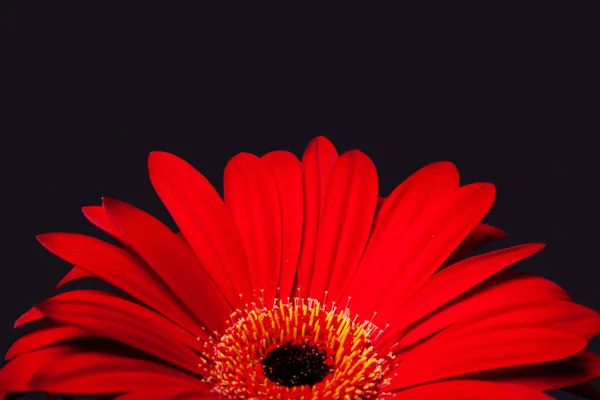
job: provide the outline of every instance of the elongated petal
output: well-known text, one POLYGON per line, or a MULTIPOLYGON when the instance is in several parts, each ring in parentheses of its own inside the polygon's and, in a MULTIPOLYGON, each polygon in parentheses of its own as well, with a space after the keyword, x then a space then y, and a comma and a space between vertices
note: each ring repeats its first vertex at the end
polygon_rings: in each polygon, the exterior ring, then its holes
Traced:
POLYGON ((229 211, 218 193, 202 174, 185 161, 171 154, 162 152, 152 152, 148 161, 150 178, 155 190, 173 217, 189 245, 213 280, 223 292, 230 303, 236 305, 240 294, 246 298, 251 296, 251 283, 247 261, 240 235, 229 211))
POLYGON ((400 400, 418 400, 431 399, 460 400, 549 400, 553 399, 548 395, 515 385, 501 384, 489 382, 468 380, 456 380, 429 384, 420 386, 397 393, 391 397, 400 400))
POLYGON ((230 311, 221 293, 189 247, 163 224, 152 216, 134 207, 123 202, 111 199, 103 199, 103 204, 108 215, 124 236, 131 247, 151 266, 153 270, 176 295, 193 315, 210 330, 221 330, 230 311))
POLYGON ((97 336, 94 333, 74 326, 64 326, 52 323, 38 328, 33 331, 28 333, 17 340, 9 349, 6 354, 5 359, 8 360, 16 357, 28 352, 36 350, 69 340, 81 338, 97 336))
POLYGON ((45 317, 44 315, 38 308, 34 306, 23 314, 16 320, 14 324, 14 328, 16 329, 26 324, 37 321, 45 317))
POLYGON ((379 286, 393 275, 398 268, 395 258, 391 258, 394 254, 411 224, 418 218, 422 210, 429 204, 436 201, 441 197, 458 188, 459 179, 457 169, 451 162, 439 162, 427 166, 417 171, 396 188, 383 202, 377 214, 367 248, 354 277, 345 293, 353 297, 353 310, 362 315, 373 312, 375 302, 381 294, 373 288, 379 286))
POLYGON ((212 399, 213 400, 217 400, 221 398, 220 396, 215 395, 196 392, 187 392, 179 395, 174 398, 174 400, 208 400, 212 399))
MULTIPOLYGON (((541 303, 524 304, 520 307, 489 312, 484 312, 478 315, 473 316, 473 320, 480 321, 487 321, 489 327, 510 325, 517 326, 541 326, 549 328, 568 332, 588 340, 596 336, 600 331, 600 315, 594 311, 586 307, 571 301, 562 301, 548 301, 541 303)), ((466 324, 468 320, 460 322, 466 324)))
POLYGON ((476 324, 467 328, 446 331, 406 354, 395 370, 398 376, 390 389, 410 386, 447 378, 456 377, 477 372, 552 361, 567 358, 579 352, 585 348, 587 341, 569 333, 550 329, 523 327, 496 327, 488 330, 476 324))
MULTIPOLYGON (((426 286, 407 305, 406 312, 413 315, 406 319, 399 315, 401 319, 399 326, 403 326, 408 321, 419 321, 410 329, 401 335, 399 343, 402 347, 409 346, 420 340, 449 326, 465 320, 471 319, 476 315, 481 315, 493 313, 497 310, 511 309, 521 305, 560 300, 565 301, 570 299, 567 293, 556 284, 546 279, 516 271, 507 270, 502 272, 475 288, 470 292, 457 298, 446 306, 441 306, 444 302, 448 293, 439 292, 439 296, 434 300, 442 307, 432 314, 427 315, 428 302, 428 295, 421 295, 427 293, 431 296, 436 285, 426 286), (416 314, 412 314, 412 307, 415 307, 416 314), (419 299, 424 302, 419 304, 419 299), (420 308, 421 304, 425 308, 420 308)), ((473 271, 469 272, 465 269, 466 275, 460 275, 464 277, 472 275, 473 271)), ((457 278, 456 283, 460 285, 461 279, 457 278)))
POLYGON ((99 353, 86 352, 68 354, 58 357, 38 370, 33 377, 30 384, 36 390, 58 393, 81 394, 96 394, 128 392, 142 387, 151 388, 173 387, 188 388, 192 390, 206 390, 206 384, 194 377, 172 368, 143 360, 121 357, 116 355, 99 353))
POLYGON ((141 350, 193 372, 197 372, 198 356, 185 346, 198 347, 196 338, 156 313, 132 302, 104 292, 88 290, 78 290, 57 295, 45 301, 38 306, 47 317, 60 323, 75 326, 103 337, 115 340, 141 350))
POLYGON ((298 269, 298 287, 302 290, 299 295, 306 297, 309 289, 314 270, 315 252, 320 218, 330 174, 338 157, 338 153, 332 143, 324 137, 317 137, 310 142, 307 147, 302 159, 304 188, 304 214, 302 243, 298 269))
POLYGON ((0 392, 27 392, 36 389, 30 385, 31 379, 38 370, 47 363, 53 364, 58 359, 74 351, 70 346, 59 346, 57 347, 51 347, 27 353, 13 359, 0 369, 0 392))
POLYGON ((263 156, 262 159, 274 177, 278 192, 282 216, 282 243, 281 264, 279 278, 280 297, 285 298, 292 295, 292 289, 296 275, 302 237, 304 207, 303 202, 303 185, 302 168, 300 162, 293 154, 282 151, 274 151, 263 156))
POLYGON ((281 268, 282 242, 282 215, 277 186, 274 177, 270 172, 266 164, 259 158, 249 153, 241 153, 232 158, 226 166, 224 176, 224 196, 226 205, 230 210, 240 233, 248 261, 252 283, 257 298, 262 298, 262 290, 269 305, 275 296, 281 268))
POLYGON ((384 318, 396 309, 396 305, 400 304, 423 286, 447 258, 488 212, 494 200, 495 190, 492 184, 472 184, 461 187, 436 203, 417 220, 408 230, 406 239, 399 246, 398 253, 399 257, 394 260, 401 267, 383 289, 384 296, 380 297, 376 307, 384 318))
POLYGON ((422 209, 430 203, 455 190, 459 187, 459 172, 453 163, 446 161, 440 161, 422 167, 396 187, 393 191, 381 204, 373 234, 374 236, 383 235, 392 227, 396 234, 400 233, 409 227, 422 209))
POLYGON ((544 247, 540 244, 530 244, 504 249, 469 258, 446 269, 433 276, 406 304, 401 304, 395 309, 396 313, 391 319, 394 331, 399 331, 424 317, 475 286, 496 273, 525 258, 537 252, 544 247))
POLYGON ((95 277, 95 275, 81 268, 77 267, 73 267, 60 281, 56 286, 55 289, 58 289, 70 282, 79 279, 95 277))
POLYGON ((327 289, 330 293, 330 298, 335 299, 341 295, 341 290, 354 274, 365 248, 371 229, 376 205, 378 198, 378 187, 377 172, 371 160, 364 154, 358 151, 349 151, 338 159, 330 176, 320 221, 315 254, 315 267, 310 287, 310 296, 314 298, 321 298, 327 289))
POLYGON ((199 325, 191 319, 189 315, 185 313, 181 302, 173 293, 153 272, 144 262, 126 250, 93 238, 78 234, 58 233, 38 235, 38 239, 45 248, 66 261, 76 265, 92 274, 122 290, 160 312, 169 318, 195 333, 200 334, 199 325))
POLYGON ((112 222, 106 213, 105 209, 101 206, 87 206, 82 208, 82 211, 85 217, 93 224, 118 240, 124 244, 128 244, 126 239, 112 222))
POLYGON ((443 264, 442 268, 455 263, 467 256, 475 250, 480 247, 508 236, 505 232, 488 224, 480 223, 473 230, 448 258, 443 264))
POLYGON ((167 387, 165 388, 161 388, 143 389, 117 396, 115 399, 122 400, 177 400, 182 399, 199 400, 217 399, 221 398, 217 395, 199 391, 190 391, 190 387, 167 387))
POLYGON ((480 379, 491 380, 504 383, 511 383, 529 387, 536 390, 543 391, 547 391, 566 388, 586 383, 600 377, 600 356, 587 351, 584 351, 576 355, 567 359, 553 362, 514 368, 510 368, 503 370, 475 375, 480 379))

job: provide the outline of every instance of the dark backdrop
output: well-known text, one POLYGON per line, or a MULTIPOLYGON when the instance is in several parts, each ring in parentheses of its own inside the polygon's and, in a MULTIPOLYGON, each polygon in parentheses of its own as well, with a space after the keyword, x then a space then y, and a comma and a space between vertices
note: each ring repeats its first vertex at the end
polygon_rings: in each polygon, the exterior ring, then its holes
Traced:
MULTIPOLYGON (((528 10, 377 10, 355 17, 338 10, 309 13, 277 11, 277 18, 263 10, 260 17, 249 17, 248 10, 195 10, 146 8, 92 9, 74 5, 44 6, 30 4, 4 13, 3 81, 2 166, 3 261, 0 270, 0 349, 3 353, 22 332, 11 331, 13 321, 33 304, 49 296, 69 266, 43 250, 34 239, 37 233, 66 230, 104 237, 81 216, 80 206, 98 204, 102 195, 128 201, 172 224, 151 187, 146 171, 146 157, 151 150, 166 150, 189 160, 220 189, 223 166, 232 155, 243 150, 259 154, 285 148, 300 156, 306 143, 316 135, 327 135, 341 151, 358 148, 366 152, 378 166, 382 196, 387 194, 407 175, 429 162, 449 159, 459 166, 463 182, 490 181, 498 186, 497 202, 486 220, 510 233, 503 245, 543 240, 548 249, 517 267, 554 280, 568 290, 577 301, 600 311, 598 247, 597 173, 598 96, 595 84, 595 27, 585 17, 587 10, 536 9, 528 10)), ((591 349, 600 352, 597 340, 591 349)))

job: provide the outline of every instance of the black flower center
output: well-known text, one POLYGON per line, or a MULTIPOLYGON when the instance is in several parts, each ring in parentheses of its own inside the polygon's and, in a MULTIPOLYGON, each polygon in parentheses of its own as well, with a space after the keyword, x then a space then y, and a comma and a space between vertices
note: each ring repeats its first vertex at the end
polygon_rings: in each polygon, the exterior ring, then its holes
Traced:
POLYGON ((272 350, 263 358, 262 362, 264 374, 268 379, 280 385, 289 387, 307 385, 311 386, 322 381, 333 369, 333 362, 328 356, 325 350, 309 342, 301 343, 288 342, 272 350))

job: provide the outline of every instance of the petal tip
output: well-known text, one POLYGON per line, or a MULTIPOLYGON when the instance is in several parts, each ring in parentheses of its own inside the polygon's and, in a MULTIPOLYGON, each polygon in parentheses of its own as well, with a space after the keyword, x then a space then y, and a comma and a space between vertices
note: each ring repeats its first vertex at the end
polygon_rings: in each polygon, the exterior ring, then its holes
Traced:
POLYGON ((54 233, 44 233, 36 235, 36 238, 37 240, 42 246, 47 247, 47 245, 52 239, 52 237, 56 234, 54 233))
POLYGON ((117 205, 122 204, 122 202, 118 200, 108 197, 103 197, 101 198, 102 206, 105 208, 110 208, 117 205))
POLYGON ((187 162, 181 158, 171 153, 156 150, 149 153, 147 162, 147 166, 150 176, 151 180, 156 178, 156 173, 160 171, 169 170, 179 167, 182 163, 187 164, 187 162))

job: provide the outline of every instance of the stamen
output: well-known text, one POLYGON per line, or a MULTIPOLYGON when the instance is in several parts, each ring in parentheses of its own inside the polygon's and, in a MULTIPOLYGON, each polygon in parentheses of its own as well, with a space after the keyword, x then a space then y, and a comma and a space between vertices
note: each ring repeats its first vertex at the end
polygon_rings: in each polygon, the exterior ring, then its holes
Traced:
MULTIPOLYGON (((376 311, 371 319, 357 324, 358 316, 350 313, 351 296, 343 309, 332 302, 330 311, 325 310, 324 304, 313 298, 287 298, 287 303, 276 297, 270 310, 265 308, 263 290, 261 290, 260 307, 254 301, 231 313, 229 326, 223 334, 215 340, 209 367, 213 374, 205 379, 213 385, 215 392, 228 399, 251 398, 298 399, 369 399, 379 395, 388 380, 390 365, 390 357, 381 357, 373 350, 373 343, 380 339, 389 325, 382 330, 373 323, 376 311)), ((328 299, 326 291, 323 300, 328 299)))

